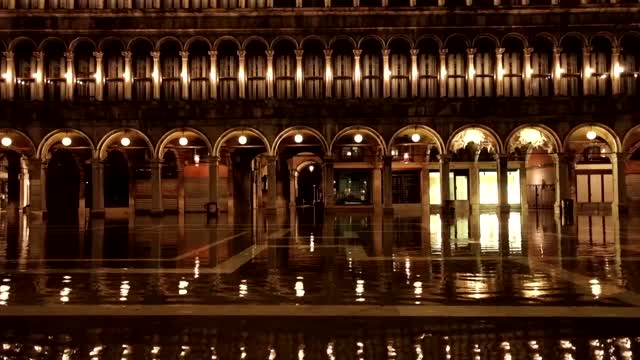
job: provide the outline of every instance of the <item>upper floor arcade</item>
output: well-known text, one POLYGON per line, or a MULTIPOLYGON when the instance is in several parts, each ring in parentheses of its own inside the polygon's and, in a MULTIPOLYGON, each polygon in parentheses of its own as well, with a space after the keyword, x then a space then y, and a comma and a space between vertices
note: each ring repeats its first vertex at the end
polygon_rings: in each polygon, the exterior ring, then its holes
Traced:
POLYGON ((428 34, 415 37, 401 34, 386 36, 371 35, 363 36, 307 37, 278 36, 271 38, 252 36, 189 37, 71 38, 48 37, 39 41, 24 37, 4 40, 0 65, 0 99, 23 101, 39 100, 52 101, 181 101, 296 99, 343 99, 488 98, 637 96, 640 85, 640 33, 575 33, 540 33, 529 36, 523 33, 483 34, 473 37, 457 34, 444 37, 428 34))

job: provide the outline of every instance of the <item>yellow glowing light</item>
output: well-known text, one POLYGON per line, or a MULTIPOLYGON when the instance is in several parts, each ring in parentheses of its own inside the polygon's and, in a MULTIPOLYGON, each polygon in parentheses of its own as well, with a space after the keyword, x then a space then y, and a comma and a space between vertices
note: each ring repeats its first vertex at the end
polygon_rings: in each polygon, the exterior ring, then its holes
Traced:
POLYGON ((587 67, 585 70, 585 77, 590 77, 592 76, 594 71, 591 67, 587 67))
POLYGON ((120 142, 121 142, 121 145, 125 147, 129 146, 131 142, 129 138, 127 137, 123 137, 120 142))
POLYGON ((526 76, 526 77, 530 78, 531 77, 533 73, 533 69, 530 67, 528 67, 525 72, 526 76))
POLYGON ((197 166, 200 162, 200 156, 197 154, 195 154, 194 157, 194 162, 197 166))
POLYGON ((539 130, 532 128, 524 128, 519 135, 521 144, 530 144, 535 147, 538 146, 543 145, 546 140, 544 136, 539 130))
POLYGON ((242 135, 240 137, 239 135, 238 141, 241 145, 245 145, 246 144, 248 140, 246 136, 242 135))
POLYGON ((472 78, 475 76, 476 72, 474 67, 472 65, 469 69, 468 74, 469 72, 469 77, 472 78))
POLYGON ((614 74, 619 77, 620 75, 620 74, 624 72, 624 68, 622 67, 618 64, 617 63, 614 67, 614 74))
POLYGON ((592 140, 596 139, 597 135, 597 133, 595 131, 591 130, 587 132, 586 136, 588 140, 592 140))
POLYGON ((411 140, 414 142, 419 142, 421 138, 421 136, 419 134, 415 133, 411 135, 411 140))
POLYGON ((188 143, 188 139, 184 136, 183 136, 179 138, 179 144, 182 146, 186 146, 188 143))
POLYGON ((188 80, 188 75, 186 69, 183 69, 181 72, 181 77, 184 83, 185 82, 188 80))
POLYGON ((10 73, 8 72, 6 72, 1 75, 4 80, 9 80, 10 78, 10 73))
POLYGON ((447 75, 447 71, 445 67, 441 67, 440 74, 441 78, 445 78, 447 75))
POLYGON ((296 134, 294 137, 294 141, 299 144, 300 143, 303 141, 303 136, 300 134, 296 134))
POLYGON ((157 70, 154 70, 151 75, 152 75, 152 77, 154 81, 158 81, 159 77, 159 74, 157 70))
POLYGON ((68 70, 65 74, 65 78, 67 82, 73 81, 72 80, 72 73, 69 71, 68 70))
POLYGON ((313 172, 315 168, 314 165, 311 165, 307 168, 309 168, 309 172, 313 172))
POLYGON ((363 140, 363 136, 360 134, 356 134, 354 137, 354 141, 357 143, 361 143, 363 140))
POLYGON ((69 137, 64 137, 61 142, 62 144, 62 145, 66 146, 70 146, 72 142, 71 138, 69 137))
POLYGON ((129 71, 124 71, 123 75, 123 79, 127 82, 130 81, 130 75, 129 71))
POLYGON ((391 76, 391 72, 387 67, 384 72, 384 80, 387 81, 390 79, 391 76))
POLYGON ((8 137, 3 137, 0 141, 3 146, 7 147, 11 145, 12 143, 12 139, 8 137))
POLYGON ((472 142, 476 144, 481 144, 485 139, 483 132, 477 129, 469 129, 467 130, 466 130, 462 138, 465 145, 468 144, 472 142))

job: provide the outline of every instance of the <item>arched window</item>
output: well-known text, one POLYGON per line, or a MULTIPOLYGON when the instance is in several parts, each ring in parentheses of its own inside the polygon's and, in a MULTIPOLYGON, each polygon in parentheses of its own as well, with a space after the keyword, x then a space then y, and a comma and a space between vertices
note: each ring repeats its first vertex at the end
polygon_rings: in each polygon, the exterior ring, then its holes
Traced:
POLYGON ((246 68, 247 80, 247 99, 266 99, 266 49, 264 45, 253 41, 247 48, 246 68))
POLYGON ((390 96, 393 98, 406 98, 410 96, 410 75, 411 71, 410 46, 403 42, 397 41, 391 43, 391 52, 389 57, 390 83, 390 96))
POLYGON ((147 101, 152 99, 153 93, 153 82, 152 78, 153 68, 153 60, 151 54, 152 49, 150 45, 146 43, 140 43, 138 48, 134 48, 132 60, 133 74, 133 99, 141 101, 147 101))
POLYGON ((325 84, 324 80, 325 76, 325 71, 324 56, 321 43, 313 42, 304 48, 303 57, 303 70, 304 92, 304 98, 317 99, 323 97, 325 84))
POLYGON ((362 98, 382 98, 382 63, 380 53, 370 49, 371 50, 364 50, 361 58, 362 70, 361 68, 362 76, 362 98))
POLYGON ((35 48, 30 44, 25 42, 18 45, 15 50, 15 73, 16 83, 15 87, 14 98, 18 100, 31 100, 35 95, 36 88, 33 75, 36 71, 36 59, 33 55, 35 48))
POLYGON ((296 60, 293 52, 293 48, 283 46, 276 49, 274 60, 275 90, 275 97, 281 99, 288 99, 295 98, 295 84, 296 64, 296 60))
POLYGON ((191 0, 190 7, 190 8, 197 9, 201 9, 212 8, 213 2, 214 1, 208 0, 191 0))
POLYGON ((162 0, 162 5, 163 9, 180 9, 181 7, 181 0, 162 0))
POLYGON ((336 43, 336 47, 334 48, 333 61, 333 88, 334 86, 333 96, 337 98, 349 98, 353 97, 353 55, 352 48, 344 42, 336 43))
POLYGON ((574 38, 569 38, 562 45, 563 51, 560 56, 560 65, 562 72, 560 82, 560 94, 567 96, 580 96, 582 91, 581 81, 582 63, 581 55, 582 49, 582 45, 580 41, 574 38))
MULTIPOLYGON (((80 9, 96 9, 100 8, 100 2, 105 1, 103 0, 75 0, 75 8, 80 9)), ((116 3, 116 0, 110 0, 111 2, 116 3)), ((104 5, 110 5, 109 1, 108 3, 104 5)), ((63 2, 66 0, 62 0, 63 2)))
POLYGON ((474 57, 475 77, 474 75, 475 89, 475 96, 480 97, 489 97, 494 96, 495 80, 495 45, 488 40, 483 40, 478 43, 477 51, 474 57))
POLYGON ((210 68, 210 58, 208 54, 209 48, 207 44, 201 41, 193 43, 189 50, 189 78, 190 98, 193 100, 205 100, 209 98, 210 68))
POLYGON ((75 76, 76 80, 74 93, 75 99, 86 99, 91 100, 95 99, 96 91, 95 75, 96 71, 96 60, 93 55, 94 49, 93 45, 87 42, 78 44, 74 52, 74 56, 75 76))
MULTIPOLYGON (((67 4, 67 0, 45 0, 45 7, 52 9, 65 9, 69 7, 67 4)), ((25 3, 24 5, 32 7, 24 7, 25 9, 30 8, 38 8, 38 0, 29 0, 33 3, 30 5, 25 3)), ((81 8, 86 8, 88 0, 81 1, 83 2, 76 1, 76 7, 81 8)), ((18 2, 23 2, 23 0, 17 0, 16 6, 18 2)), ((23 8, 21 4, 20 8, 23 8)))
POLYGON ((514 39, 508 39, 505 43, 505 51, 503 54, 503 92, 504 96, 515 97, 519 97, 523 95, 523 64, 522 59, 524 50, 521 43, 514 39))
POLYGON ((113 45, 104 47, 103 64, 104 69, 103 72, 105 80, 104 91, 104 99, 113 101, 124 100, 124 79, 125 61, 122 55, 122 48, 114 43, 113 45))
POLYGON ((46 100, 53 101, 58 101, 63 100, 66 96, 66 57, 64 56, 65 48, 63 44, 57 43, 48 43, 44 48, 44 67, 45 87, 44 96, 46 100))
POLYGON ((237 47, 233 44, 229 42, 222 44, 218 49, 218 67, 219 97, 223 100, 230 100, 238 98, 238 66, 237 47))
POLYGON ((133 7, 137 9, 149 9, 154 8, 153 1, 154 0, 133 0, 133 7))
POLYGON ((464 44, 460 42, 452 42, 447 55, 447 97, 464 97, 466 92, 466 74, 467 70, 466 57, 467 56, 464 44))
POLYGON ((418 70, 418 96, 423 98, 430 97, 437 97, 439 92, 439 86, 438 75, 440 71, 439 56, 439 45, 434 41, 429 39, 422 41, 419 45, 419 49, 417 62, 418 70))
MULTIPOLYGON (((39 0, 16 0, 15 5, 17 9, 38 9, 39 7, 39 0)), ((64 8, 65 3, 60 7, 57 2, 58 1, 62 1, 64 2, 64 0, 57 0, 55 4, 55 7, 52 7, 53 8, 64 8)), ((50 3, 50 8, 51 8, 51 4, 50 3)))
POLYGON ((106 0, 105 7, 108 9, 122 9, 126 8, 126 0, 106 0))
POLYGON ((620 89, 622 94, 629 95, 637 95, 638 91, 640 78, 639 79, 640 61, 640 39, 635 37, 624 37, 622 43, 622 49, 619 60, 621 69, 620 78, 620 89))
POLYGON ((181 96, 181 79, 182 59, 179 53, 180 49, 178 44, 171 42, 169 43, 165 43, 160 52, 161 80, 161 98, 165 100, 179 100, 181 96))
POLYGON ((589 64, 592 71, 589 83, 590 88, 588 93, 597 96, 604 96, 609 95, 611 89, 610 78, 611 60, 610 62, 611 47, 609 41, 604 38, 598 37, 593 39, 593 49, 589 57, 589 64))
POLYGON ((546 39, 538 39, 534 45, 534 51, 531 56, 531 87, 533 96, 551 96, 553 92, 552 75, 552 46, 546 39))
POLYGON ((219 0, 218 6, 220 7, 218 8, 238 8, 238 0, 219 0))

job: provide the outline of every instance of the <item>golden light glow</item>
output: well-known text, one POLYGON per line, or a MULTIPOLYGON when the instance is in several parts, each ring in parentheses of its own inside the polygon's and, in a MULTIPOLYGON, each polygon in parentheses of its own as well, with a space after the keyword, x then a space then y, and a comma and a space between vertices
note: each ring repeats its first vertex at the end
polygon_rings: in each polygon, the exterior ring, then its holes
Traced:
POLYGON ((245 68, 241 67, 238 72, 238 77, 240 81, 244 81, 245 77, 245 74, 244 69, 245 68))
POLYGON ((64 137, 61 141, 62 145, 66 146, 70 146, 72 142, 71 138, 69 137, 64 137))
POLYGON ((248 140, 246 136, 242 135, 240 137, 239 135, 238 141, 241 145, 245 145, 246 144, 248 140))
POLYGON ((421 136, 417 133, 415 133, 411 135, 411 140, 414 142, 419 142, 421 138, 421 136))
POLYGON ((217 78, 216 70, 215 67, 212 67, 210 71, 210 80, 213 82, 215 82, 217 78))
POLYGON ((356 134, 354 137, 354 141, 357 143, 361 143, 363 140, 363 136, 360 134, 356 134))
POLYGON ((625 71, 623 67, 622 67, 618 64, 617 63, 614 67, 614 75, 618 77, 625 71))
POLYGON ((184 68, 181 72, 181 78, 183 82, 187 82, 188 78, 187 70, 185 69, 184 68))
POLYGON ((499 66, 497 70, 497 75, 499 80, 502 80, 504 76, 504 70, 502 66, 499 66))
POLYGON ((183 136, 179 138, 179 144, 182 146, 186 146, 188 143, 188 139, 184 136, 183 136))
POLYGON ((466 145, 472 142, 476 144, 480 144, 485 140, 485 136, 482 131, 481 131, 477 129, 469 129, 464 132, 462 139, 465 145, 466 145))
POLYGON ((592 76, 594 71, 591 67, 587 67, 585 70, 585 77, 587 77, 587 78, 592 76))
POLYGON ((65 74, 65 78, 67 82, 71 82, 72 80, 72 73, 69 71, 68 70, 65 74))
POLYGON ((588 140, 595 140, 597 136, 597 133, 593 130, 591 130, 587 132, 586 136, 588 140))
POLYGON ((443 67, 445 66, 441 67, 440 74, 441 78, 445 78, 447 75, 447 71, 445 67, 443 67))
POLYGON ((296 69, 296 80, 298 81, 302 81, 302 70, 300 66, 299 65, 296 69))
POLYGON ((470 78, 474 78, 474 77, 476 73, 475 69, 473 65, 470 65, 468 73, 469 77, 470 78))
POLYGON ((2 78, 5 80, 10 80, 11 76, 10 72, 8 71, 2 74, 2 78))
POLYGON ((12 139, 8 137, 3 137, 0 141, 2 145, 6 147, 11 146, 12 142, 12 139))
POLYGON ((530 78, 531 77, 533 73, 533 69, 530 67, 529 67, 525 70, 525 74, 527 78, 530 78))
POLYGON ((129 138, 127 137, 123 137, 120 142, 122 146, 126 147, 129 146, 131 142, 129 138))
POLYGON ((559 67, 557 67, 556 71, 556 75, 557 77, 561 77, 565 72, 565 70, 563 68, 559 67))
POLYGON ((194 157, 194 162, 197 166, 200 162, 200 156, 197 154, 195 154, 194 157))
POLYGON ((546 139, 542 133, 538 130, 533 128, 526 128, 521 131, 519 135, 519 139, 522 144, 529 144, 534 147, 541 146, 545 144, 546 139))
POLYGON ((360 68, 359 63, 356 63, 354 73, 354 80, 357 81, 361 79, 361 72, 360 68))
POLYGON ((299 144, 300 142, 301 144, 303 140, 303 136, 300 134, 296 134, 294 137, 294 141, 299 144))
POLYGON ((309 172, 313 172, 315 168, 314 165, 309 165, 308 169, 309 167, 309 172))
POLYGON ((127 82, 131 81, 130 80, 130 72, 127 70, 125 70, 123 74, 123 79, 127 82))
POLYGON ((390 80, 391 72, 387 67, 384 71, 384 79, 385 81, 389 81, 390 80))
POLYGON ((33 76, 36 81, 36 82, 41 83, 42 81, 42 73, 38 71, 34 73, 33 76))
POLYGON ((273 79, 273 72, 272 68, 268 68, 266 73, 266 77, 267 81, 272 81, 273 79))

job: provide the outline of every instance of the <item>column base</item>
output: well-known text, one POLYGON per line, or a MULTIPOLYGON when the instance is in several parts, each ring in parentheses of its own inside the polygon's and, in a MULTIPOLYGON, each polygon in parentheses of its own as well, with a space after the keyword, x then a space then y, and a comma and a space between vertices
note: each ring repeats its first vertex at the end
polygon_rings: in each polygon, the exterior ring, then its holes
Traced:
POLYGON ((160 217, 164 216, 164 210, 162 209, 153 209, 150 211, 150 215, 153 217, 160 217))
POLYGON ((104 218, 105 216, 105 209, 91 209, 90 213, 92 218, 104 218))

